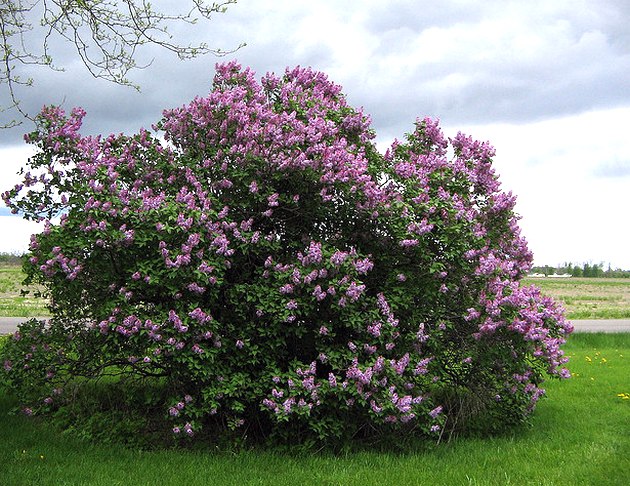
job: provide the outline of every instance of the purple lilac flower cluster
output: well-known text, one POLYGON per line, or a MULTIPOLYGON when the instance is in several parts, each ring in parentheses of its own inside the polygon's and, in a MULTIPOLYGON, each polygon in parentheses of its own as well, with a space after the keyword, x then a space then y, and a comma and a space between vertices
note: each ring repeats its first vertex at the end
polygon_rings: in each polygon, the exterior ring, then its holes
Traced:
POLYGON ((341 410, 352 409, 357 420, 395 427, 413 426, 428 433, 440 433, 464 397, 443 403, 444 389, 473 389, 478 403, 464 410, 497 410, 505 416, 529 414, 542 393, 544 376, 569 377, 561 347, 571 329, 559 305, 518 281, 531 267, 532 256, 518 226, 514 195, 503 192, 492 167, 493 147, 461 134, 448 140, 435 119, 418 119, 413 132, 382 155, 375 148, 369 117, 349 106, 339 87, 312 69, 288 69, 284 76, 265 75, 259 83, 251 71, 234 62, 218 65, 212 92, 182 107, 165 111, 155 130, 162 130, 165 143, 144 129, 134 136, 82 137, 78 132, 85 112, 75 109, 68 118, 59 108, 44 108, 38 120, 38 130, 26 138, 40 149, 21 183, 2 197, 13 210, 46 221, 45 231, 31 239, 28 273, 51 292, 54 319, 48 329, 26 333, 28 345, 16 339, 16 352, 4 362, 6 374, 37 367, 51 390, 59 390, 63 372, 84 373, 91 379, 110 366, 122 366, 124 373, 163 377, 177 384, 163 412, 176 434, 192 436, 215 415, 230 424, 257 423, 257 408, 280 427, 288 420, 302 420, 317 431, 341 410), (107 350, 92 367, 86 365, 86 348, 107 350), (53 343, 45 336, 63 334, 53 343))

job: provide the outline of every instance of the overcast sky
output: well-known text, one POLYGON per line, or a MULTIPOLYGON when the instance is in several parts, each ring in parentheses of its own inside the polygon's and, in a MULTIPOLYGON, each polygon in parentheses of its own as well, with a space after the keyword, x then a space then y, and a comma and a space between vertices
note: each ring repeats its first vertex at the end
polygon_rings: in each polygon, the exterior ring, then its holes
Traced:
MULTIPOLYGON (((202 42, 227 50, 244 42, 248 45, 228 57, 251 67, 261 76, 269 71, 282 74, 287 66, 308 66, 326 73, 332 81, 342 85, 350 103, 371 114, 379 148, 384 150, 393 139, 411 131, 416 117, 438 117, 447 136, 455 136, 459 130, 496 146, 495 166, 505 189, 518 195, 516 209, 537 265, 592 261, 630 270, 630 135, 630 2, 623 0, 524 0, 358 1, 241 0, 211 21, 173 30, 180 41, 202 42)), ((56 63, 67 67, 63 73, 34 68, 21 74, 35 78, 35 86, 19 93, 25 109, 35 114, 43 104, 62 104, 68 110, 79 105, 87 111, 83 133, 133 133, 158 121, 163 109, 182 105, 209 91, 217 58, 209 55, 192 61, 180 61, 170 53, 147 49, 141 52, 141 61, 154 60, 150 68, 130 74, 143 90, 139 92, 90 78, 67 44, 61 46, 56 63)), ((26 123, 17 129, 0 131, 0 188, 3 192, 17 182, 15 174, 26 160, 29 148, 22 143, 22 133, 32 128, 26 123)), ((25 249, 33 228, 15 217, 0 216, 0 252, 25 249)), ((1 92, 0 106, 7 104, 5 92, 1 92)))

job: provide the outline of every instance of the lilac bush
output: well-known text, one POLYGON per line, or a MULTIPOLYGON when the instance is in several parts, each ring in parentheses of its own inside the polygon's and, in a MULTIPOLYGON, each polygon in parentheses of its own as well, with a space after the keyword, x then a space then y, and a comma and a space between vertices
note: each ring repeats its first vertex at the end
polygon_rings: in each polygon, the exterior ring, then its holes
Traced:
POLYGON ((339 87, 311 69, 298 68, 258 79, 235 62, 218 65, 211 94, 180 108, 165 111, 153 134, 143 129, 136 135, 80 136, 83 111, 76 108, 68 117, 60 108, 45 107, 27 141, 40 149, 23 171, 24 182, 3 195, 6 204, 27 218, 46 221, 45 231, 32 237, 26 268, 29 279, 46 289, 53 318, 47 322, 32 321, 22 326, 4 353, 4 382, 15 385, 32 413, 58 409, 68 404, 67 389, 108 375, 162 387, 158 405, 164 427, 180 438, 229 430, 280 440, 344 440, 364 434, 404 431, 437 436, 467 426, 489 428, 525 420, 544 391, 544 377, 569 377, 561 347, 572 328, 555 302, 519 282, 533 261, 516 221, 514 195, 502 191, 492 165, 493 147, 461 134, 447 140, 434 119, 417 119, 414 131, 382 154, 376 150, 369 117, 348 105, 339 87))

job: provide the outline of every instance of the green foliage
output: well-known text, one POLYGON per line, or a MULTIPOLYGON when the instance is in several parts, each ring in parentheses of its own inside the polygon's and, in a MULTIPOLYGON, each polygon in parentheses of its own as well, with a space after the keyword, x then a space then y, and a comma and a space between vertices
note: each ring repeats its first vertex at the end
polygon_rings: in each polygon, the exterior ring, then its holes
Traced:
POLYGON ((95 383, 70 383, 64 394, 64 404, 57 406, 52 414, 55 425, 70 435, 98 442, 118 444, 136 448, 147 449, 158 447, 163 448, 172 443, 172 434, 165 434, 161 423, 163 419, 161 406, 165 394, 162 388, 153 384, 130 383, 116 379, 105 379, 95 383))
POLYGON ((561 346, 571 329, 559 305, 518 281, 530 268, 532 256, 518 230, 514 196, 502 192, 491 164, 493 148, 460 134, 448 141, 432 119, 417 120, 414 131, 383 155, 376 150, 368 117, 348 106, 339 88, 320 74, 301 68, 257 82, 252 73, 233 63, 218 66, 212 93, 180 109, 166 111, 157 128, 164 131, 167 147, 145 130, 134 136, 81 137, 78 132, 84 112, 75 109, 69 117, 56 107, 43 109, 37 130, 27 138, 41 149, 24 171, 24 183, 3 195, 10 207, 33 219, 47 219, 44 233, 33 237, 25 267, 29 282, 45 287, 53 318, 47 323, 34 320, 22 325, 5 353, 5 379, 32 413, 54 413, 86 436, 99 437, 106 419, 127 421, 115 432, 125 437, 139 426, 137 410, 152 410, 162 428, 180 438, 236 443, 248 439, 312 447, 329 444, 342 449, 354 440, 405 434, 441 437, 468 427, 489 430, 524 421, 543 392, 544 377, 568 377, 561 346), (87 387, 111 376, 121 393, 137 385, 143 392, 129 396, 132 404, 93 409, 91 420, 67 418, 78 387, 87 387), (60 213, 59 225, 49 222, 60 213))

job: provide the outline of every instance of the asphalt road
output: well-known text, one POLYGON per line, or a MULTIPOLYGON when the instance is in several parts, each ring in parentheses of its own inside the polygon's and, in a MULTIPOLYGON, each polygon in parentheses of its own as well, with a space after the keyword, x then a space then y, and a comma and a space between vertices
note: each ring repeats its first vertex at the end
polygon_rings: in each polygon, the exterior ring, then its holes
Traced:
MULTIPOLYGON (((630 332, 630 319, 622 319, 618 320, 573 320, 571 324, 575 327, 575 332, 606 332, 610 333, 619 332, 630 332)), ((7 334, 15 332, 19 323, 26 321, 31 318, 0 317, 0 334, 7 334)))
POLYGON ((17 330, 17 326, 21 323, 29 320, 32 318, 14 317, 0 317, 0 335, 13 333, 17 330))
POLYGON ((602 332, 613 333, 630 332, 630 319, 603 319, 601 320, 572 320, 571 322, 575 330, 574 332, 602 332))

